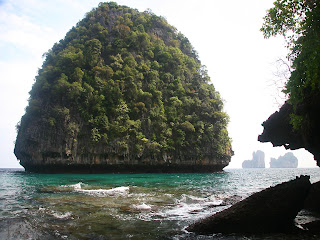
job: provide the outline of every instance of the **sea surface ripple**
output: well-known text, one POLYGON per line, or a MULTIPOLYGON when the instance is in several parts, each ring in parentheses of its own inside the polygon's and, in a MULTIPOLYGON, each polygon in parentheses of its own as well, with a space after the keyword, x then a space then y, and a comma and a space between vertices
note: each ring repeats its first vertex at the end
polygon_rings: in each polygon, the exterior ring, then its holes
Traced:
MULTIPOLYGON (((197 220, 222 210, 250 195, 263 189, 294 178, 301 175, 310 175, 311 182, 320 181, 320 169, 228 169, 223 172, 200 174, 81 174, 38 174, 28 173, 18 169, 0 169, 0 239, 137 239, 141 240, 164 239, 300 239, 304 237, 287 234, 255 236, 231 235, 223 235, 219 234, 203 236, 188 233, 185 229, 188 225, 197 220)), ((314 239, 308 235, 305 239, 314 239)))

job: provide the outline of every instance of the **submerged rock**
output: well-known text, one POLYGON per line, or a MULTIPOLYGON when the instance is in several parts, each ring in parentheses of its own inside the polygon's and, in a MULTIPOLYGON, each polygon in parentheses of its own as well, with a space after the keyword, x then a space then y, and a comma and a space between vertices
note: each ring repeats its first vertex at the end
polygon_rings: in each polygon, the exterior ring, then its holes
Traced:
POLYGON ((256 193, 227 209, 209 217, 201 220, 191 225, 187 229, 187 231, 203 234, 214 233, 256 233, 277 232, 281 232, 293 225, 293 221, 297 214, 303 207, 304 202, 310 188, 311 184, 309 180, 309 176, 302 176, 292 180, 266 189, 260 192, 256 193))

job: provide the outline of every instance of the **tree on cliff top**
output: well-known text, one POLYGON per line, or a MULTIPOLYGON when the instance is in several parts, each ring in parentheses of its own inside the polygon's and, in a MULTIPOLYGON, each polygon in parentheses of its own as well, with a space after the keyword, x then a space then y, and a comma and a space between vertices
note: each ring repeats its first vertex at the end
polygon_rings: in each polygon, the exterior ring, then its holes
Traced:
POLYGON ((212 84, 205 68, 198 59, 197 54, 187 38, 167 23, 163 17, 159 17, 150 12, 142 12, 111 2, 109 3, 100 3, 99 7, 87 13, 84 19, 69 31, 64 38, 45 54, 46 58, 30 93, 29 105, 19 127, 15 153, 22 157, 32 153, 18 154, 24 140, 37 144, 38 152, 42 152, 43 156, 54 155, 48 148, 38 142, 45 142, 57 145, 62 137, 64 156, 76 156, 93 153, 94 146, 102 146, 100 154, 121 156, 127 159, 160 159, 169 157, 181 159, 188 158, 200 159, 206 156, 213 156, 219 160, 231 155, 231 146, 227 131, 228 116, 223 111, 223 102, 212 84), (32 134, 29 129, 36 127, 32 134))
MULTIPOLYGON (((304 101, 307 96, 318 94, 320 87, 320 10, 319 1, 315 0, 278 0, 274 2, 274 7, 270 9, 264 19, 264 23, 261 29, 267 39, 271 36, 282 35, 286 38, 290 52, 288 58, 291 63, 292 70, 291 75, 283 91, 288 95, 290 103, 295 107, 300 103, 304 101)), ((300 127, 303 116, 299 116, 298 114, 293 114, 291 118, 293 126, 297 129, 300 127)))

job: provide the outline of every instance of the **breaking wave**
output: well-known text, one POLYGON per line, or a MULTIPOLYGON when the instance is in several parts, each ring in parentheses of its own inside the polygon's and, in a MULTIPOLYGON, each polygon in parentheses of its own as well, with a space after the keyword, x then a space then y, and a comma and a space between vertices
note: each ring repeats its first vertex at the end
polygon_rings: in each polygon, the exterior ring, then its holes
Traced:
MULTIPOLYGON (((91 186, 82 182, 79 182, 74 184, 57 186, 55 190, 57 192, 66 192, 66 191, 78 193, 96 197, 109 197, 109 200, 104 200, 104 205, 109 207, 112 206, 118 208, 124 212, 139 213, 136 217, 143 220, 150 221, 167 219, 170 220, 192 220, 199 219, 226 208, 227 204, 223 203, 226 196, 222 196, 218 194, 205 196, 206 197, 183 193, 179 194, 172 192, 153 191, 152 189, 134 186, 123 186, 111 188, 101 188, 101 186, 91 186)), ((59 219, 63 219, 69 217, 69 212, 59 214, 55 214, 54 216, 59 219)), ((127 218, 127 215, 122 216, 118 210, 115 210, 114 216, 118 218, 127 218)))
POLYGON ((94 187, 91 187, 88 185, 81 182, 78 183, 69 185, 63 185, 57 188, 57 192, 62 191, 68 190, 80 193, 88 194, 89 195, 102 197, 106 196, 123 195, 123 196, 128 195, 130 188, 131 187, 125 186, 117 187, 109 189, 101 189, 103 188, 95 189, 91 189, 94 187))

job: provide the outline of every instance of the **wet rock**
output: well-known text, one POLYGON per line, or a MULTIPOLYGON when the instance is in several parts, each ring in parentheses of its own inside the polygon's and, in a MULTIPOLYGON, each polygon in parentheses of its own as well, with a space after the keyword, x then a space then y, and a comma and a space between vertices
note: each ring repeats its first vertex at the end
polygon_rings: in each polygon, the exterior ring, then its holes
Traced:
POLYGON ((191 225, 187 229, 187 231, 204 234, 213 233, 256 233, 277 232, 281 232, 293 226, 293 220, 302 208, 306 197, 310 188, 311 184, 309 180, 309 176, 302 176, 292 180, 266 189, 260 192, 256 193, 225 210, 209 217, 201 220, 191 225))
POLYGON ((303 225, 302 226, 302 227, 310 232, 315 233, 320 233, 320 220, 316 220, 318 221, 313 221, 305 224, 303 225))
POLYGON ((236 203, 242 200, 243 198, 241 196, 237 195, 232 195, 234 196, 231 196, 223 200, 222 204, 219 205, 223 206, 234 205, 236 203))

